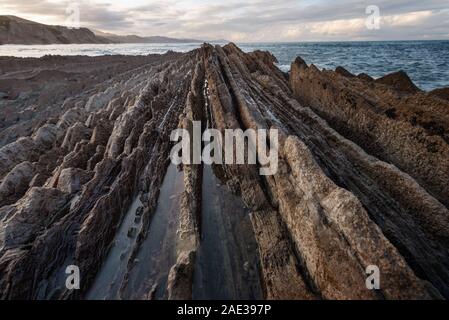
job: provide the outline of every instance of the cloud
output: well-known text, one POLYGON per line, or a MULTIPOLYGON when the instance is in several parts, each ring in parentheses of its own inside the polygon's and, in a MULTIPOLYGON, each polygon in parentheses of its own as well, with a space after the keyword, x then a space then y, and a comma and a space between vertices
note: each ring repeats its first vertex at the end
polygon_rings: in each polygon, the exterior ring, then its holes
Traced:
MULTIPOLYGON (((180 37, 211 39, 216 38, 224 38, 235 41, 290 41, 313 40, 359 40, 448 38, 449 4, 444 0, 375 0, 343 0, 339 1, 323 0, 287 0, 283 1, 267 0, 178 0, 80 0, 81 16, 81 24, 96 29, 124 34, 133 33, 143 35, 164 35, 180 37), (365 26, 366 15, 365 8, 374 4, 380 8, 381 18, 381 28, 377 30, 368 30, 365 26)), ((61 0, 1 0, 5 11, 43 22, 64 22, 65 7, 75 1, 61 0)))
POLYGON ((422 11, 418 12, 415 12, 404 14, 388 16, 383 18, 383 22, 390 26, 413 26, 419 24, 432 17, 433 16, 432 11, 422 11))
POLYGON ((109 3, 100 3, 93 0, 82 0, 78 1, 64 0, 57 1, 51 0, 2 0, 2 12, 19 15, 21 17, 27 18, 44 23, 49 23, 64 24, 67 17, 66 10, 70 5, 77 4, 80 9, 81 25, 88 27, 113 29, 132 28, 134 24, 132 20, 131 14, 126 11, 120 11, 114 10, 114 6, 109 3))

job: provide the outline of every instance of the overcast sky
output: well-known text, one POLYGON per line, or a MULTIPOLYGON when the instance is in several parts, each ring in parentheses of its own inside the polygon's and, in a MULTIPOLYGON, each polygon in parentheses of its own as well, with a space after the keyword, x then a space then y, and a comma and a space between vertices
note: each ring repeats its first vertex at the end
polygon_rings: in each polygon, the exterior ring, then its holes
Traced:
POLYGON ((81 0, 77 1, 59 0, 0 0, 0 14, 11 14, 43 23, 64 25, 67 20, 66 10, 69 4, 77 3, 80 10, 80 25, 99 30, 121 34, 156 35, 206 39, 225 39, 238 42, 277 41, 389 40, 424 39, 449 39, 449 0, 283 0, 183 0, 179 1, 169 0, 81 0), (379 29, 367 28, 366 21, 369 16, 366 12, 366 7, 376 5, 380 11, 379 29))

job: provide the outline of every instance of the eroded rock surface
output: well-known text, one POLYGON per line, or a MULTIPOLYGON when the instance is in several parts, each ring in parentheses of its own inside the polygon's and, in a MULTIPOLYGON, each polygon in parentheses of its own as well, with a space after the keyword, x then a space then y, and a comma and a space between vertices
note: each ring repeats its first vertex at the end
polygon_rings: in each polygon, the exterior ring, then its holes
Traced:
POLYGON ((289 77, 276 68, 276 58, 266 52, 245 53, 232 43, 223 47, 206 45, 186 54, 171 53, 137 58, 110 57, 96 58, 98 66, 85 57, 26 59, 8 65, 0 59, 0 91, 5 93, 1 103, 6 112, 0 128, 0 297, 4 299, 68 299, 99 298, 88 291, 97 283, 110 278, 111 297, 126 299, 188 299, 193 298, 198 269, 198 259, 205 244, 203 206, 208 194, 204 187, 204 167, 200 164, 181 165, 183 190, 166 188, 174 194, 160 194, 169 161, 171 132, 178 127, 192 132, 193 121, 202 121, 202 129, 278 129, 279 142, 268 146, 279 153, 278 170, 273 176, 259 175, 260 165, 230 164, 217 165, 213 173, 219 181, 243 201, 249 216, 248 229, 236 228, 229 235, 223 226, 220 240, 232 235, 236 251, 223 253, 225 263, 217 268, 233 275, 236 298, 249 294, 269 299, 437 299, 449 297, 449 135, 449 105, 442 92, 427 93, 418 89, 404 73, 400 72, 375 80, 367 75, 353 75, 341 67, 335 71, 321 70, 299 58, 294 62, 289 77), (79 266, 82 278, 80 290, 69 290, 64 286, 67 265, 79 266), (366 286, 367 266, 379 267, 381 288, 370 291, 366 286), (70 67, 89 79, 84 85, 72 85, 68 96, 62 94, 62 85, 79 79, 70 67), (115 256, 123 220, 131 224, 123 233, 129 248, 115 256), (160 241, 156 256, 147 257, 142 251, 157 245, 147 242, 153 238, 160 241), (113 277, 102 277, 115 258, 120 272, 113 277), (163 214, 175 210, 178 214, 154 221, 155 212, 163 214), (253 249, 246 236, 235 234, 245 229, 256 244, 253 249), (26 97, 16 92, 12 81, 30 94, 26 97), (137 198, 143 204, 132 212, 128 210, 137 198), (257 258, 248 260, 247 246, 257 258), (39 73, 33 70, 36 65, 43 67, 39 73), (165 222, 155 230, 152 224, 165 222))

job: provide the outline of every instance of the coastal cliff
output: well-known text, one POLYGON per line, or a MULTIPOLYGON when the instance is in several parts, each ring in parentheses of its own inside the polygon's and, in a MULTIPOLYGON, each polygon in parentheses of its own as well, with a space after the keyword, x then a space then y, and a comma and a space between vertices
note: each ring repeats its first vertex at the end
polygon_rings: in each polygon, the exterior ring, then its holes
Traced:
POLYGON ((441 94, 420 91, 402 71, 376 80, 366 75, 354 75, 343 69, 321 70, 297 57, 288 75, 276 68, 276 58, 268 52, 243 53, 236 45, 205 46, 185 54, 175 53, 137 57, 46 57, 39 59, 0 58, 0 107, 5 111, 0 126, 0 299, 81 299, 85 298, 188 299, 201 297, 287 299, 449 299, 449 214, 448 207, 449 149, 448 142, 449 102, 441 94), (279 170, 272 176, 259 176, 259 165, 240 164, 172 166, 169 161, 171 132, 178 127, 192 132, 193 121, 201 121, 207 129, 278 129, 279 170), (80 290, 70 290, 65 287, 66 266, 78 265, 82 278, 80 290), (366 288, 366 269, 377 265, 382 279, 378 291, 366 288))
MULTIPOLYGON (((143 37, 135 35, 119 35, 97 31, 93 31, 87 28, 70 28, 61 26, 42 24, 14 16, 4 15, 0 16, 0 45, 9 44, 36 45, 61 44, 100 44, 123 43, 203 43, 204 41, 196 39, 181 39, 159 36, 149 36, 143 37)), ((215 40, 211 42, 217 43, 226 42, 226 40, 215 40)))
POLYGON ((57 44, 86 44, 90 43, 95 44, 114 43, 110 40, 96 35, 93 32, 86 28, 81 28, 73 29, 61 26, 52 26, 38 23, 13 16, 0 16, 0 44, 21 44, 34 45, 57 44))

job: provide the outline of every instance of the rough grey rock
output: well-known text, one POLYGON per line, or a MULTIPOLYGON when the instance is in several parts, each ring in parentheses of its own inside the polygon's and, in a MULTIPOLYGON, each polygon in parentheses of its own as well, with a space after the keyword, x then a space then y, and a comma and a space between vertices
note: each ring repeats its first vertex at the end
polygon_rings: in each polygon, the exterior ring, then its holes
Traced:
POLYGON ((34 140, 38 146, 40 146, 43 148, 47 148, 51 147, 56 140, 61 136, 62 132, 62 130, 57 126, 53 124, 46 124, 38 129, 36 133, 33 136, 34 140))
POLYGON ((19 164, 12 169, 4 178, 1 182, 0 187, 0 207, 10 203, 18 200, 28 189, 30 182, 34 176, 35 172, 35 168, 33 164, 27 161, 19 164))
POLYGON ((24 137, 1 148, 0 149, 0 161, 2 165, 0 168, 0 178, 12 169, 18 164, 25 161, 28 161, 32 162, 38 160, 39 150, 35 142, 32 138, 28 137, 24 137))
POLYGON ((75 148, 76 144, 83 140, 89 140, 91 136, 92 132, 92 130, 87 127, 82 123, 78 122, 74 124, 69 128, 68 129, 63 142, 61 146, 61 148, 63 148, 71 151, 75 148))
POLYGON ((0 252, 3 253, 5 249, 8 249, 23 245, 31 241, 41 232, 51 225, 56 220, 64 216, 64 212, 68 201, 68 195, 56 189, 42 188, 31 188, 23 198, 13 205, 4 207, 0 209, 0 216, 2 220, 0 222, 0 252))
POLYGON ((79 192, 81 189, 82 185, 86 184, 93 176, 93 173, 82 169, 76 168, 66 168, 61 171, 58 180, 58 184, 57 188, 62 191, 66 193, 73 194, 79 192))

